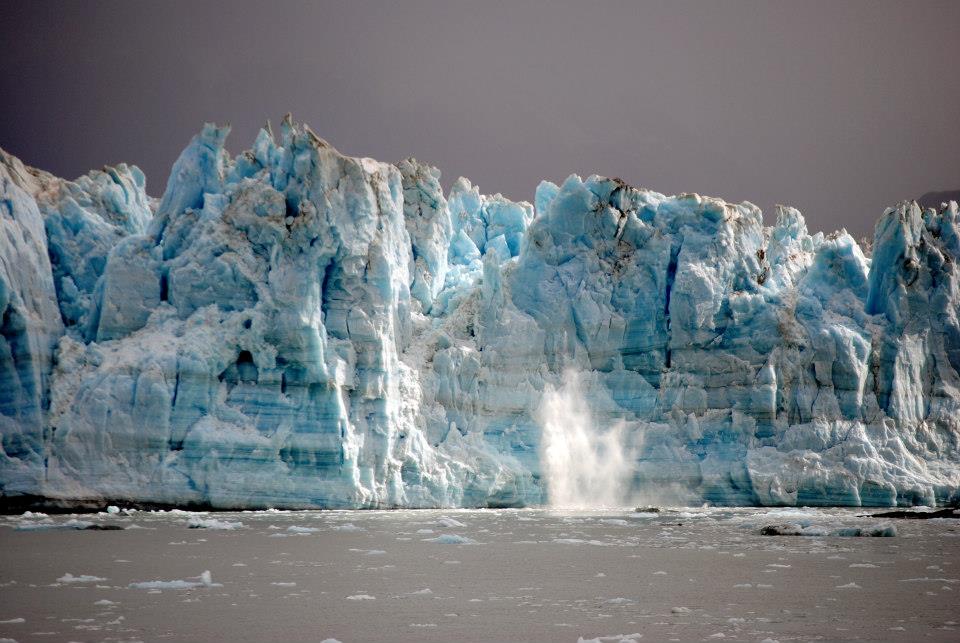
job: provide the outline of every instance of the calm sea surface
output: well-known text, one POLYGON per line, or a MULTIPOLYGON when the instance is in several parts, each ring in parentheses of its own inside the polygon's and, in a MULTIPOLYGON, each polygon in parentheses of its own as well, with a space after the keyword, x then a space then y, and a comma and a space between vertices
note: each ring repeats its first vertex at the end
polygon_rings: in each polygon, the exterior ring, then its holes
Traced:
POLYGON ((761 536, 761 526, 788 523, 819 527, 822 534, 844 527, 871 527, 885 521, 846 510, 677 509, 649 515, 630 511, 556 512, 545 510, 240 512, 228 513, 145 512, 65 516, 0 516, 0 636, 19 641, 354 641, 576 641, 581 638, 617 641, 780 640, 960 641, 960 520, 896 520, 896 537, 761 536), (124 527, 110 531, 83 529, 87 524, 124 527))

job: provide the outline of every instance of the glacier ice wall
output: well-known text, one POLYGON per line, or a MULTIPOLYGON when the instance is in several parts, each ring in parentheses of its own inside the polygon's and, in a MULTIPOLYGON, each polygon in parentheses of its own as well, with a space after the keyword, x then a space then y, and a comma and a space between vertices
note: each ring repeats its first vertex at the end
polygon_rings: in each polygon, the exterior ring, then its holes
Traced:
POLYGON ((277 136, 265 128, 249 150, 231 159, 224 147, 228 129, 207 124, 179 156, 161 200, 148 198, 140 169, 120 164, 67 182, 0 155, 0 492, 8 502, 24 495, 74 501, 103 499, 226 507, 514 506, 544 503, 550 493, 544 454, 543 406, 574 382, 600 435, 617 427, 629 500, 668 492, 676 501, 736 504, 930 505, 960 500, 960 295, 954 263, 960 250, 957 203, 923 211, 911 202, 887 210, 879 220, 869 258, 847 233, 809 235, 799 211, 778 207, 775 225, 765 228, 759 208, 691 194, 669 197, 599 176, 539 185, 534 206, 484 194, 463 178, 444 196, 436 169, 412 159, 390 164, 343 156, 306 127, 284 120, 277 136))

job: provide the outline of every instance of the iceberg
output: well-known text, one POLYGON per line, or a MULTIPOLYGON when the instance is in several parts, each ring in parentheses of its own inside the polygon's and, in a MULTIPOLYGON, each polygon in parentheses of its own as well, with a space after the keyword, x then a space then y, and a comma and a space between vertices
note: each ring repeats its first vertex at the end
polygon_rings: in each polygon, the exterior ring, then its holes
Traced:
POLYGON ((872 248, 863 248, 846 232, 810 234, 798 210, 778 206, 774 225, 766 227, 758 207, 690 194, 667 196, 600 175, 539 184, 532 204, 486 195, 462 177, 444 194, 437 169, 412 158, 393 164, 348 157, 288 116, 275 135, 267 125, 248 150, 232 158, 224 147, 230 128, 207 124, 180 154, 161 199, 148 197, 145 176, 135 165, 107 167, 68 182, 0 153, 0 492, 7 505, 38 497, 58 502, 146 503, 233 508, 513 507, 545 504, 561 496, 606 503, 758 505, 934 506, 960 501, 960 292, 955 263, 960 254, 960 212, 955 201, 930 210, 908 201, 886 211, 877 223, 872 248))

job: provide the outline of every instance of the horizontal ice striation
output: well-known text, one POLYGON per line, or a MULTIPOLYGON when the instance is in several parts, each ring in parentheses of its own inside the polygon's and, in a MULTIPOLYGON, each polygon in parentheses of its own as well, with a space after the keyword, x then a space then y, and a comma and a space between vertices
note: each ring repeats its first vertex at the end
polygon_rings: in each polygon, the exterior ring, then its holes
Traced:
POLYGON ((240 507, 520 506, 544 502, 542 403, 575 384, 598 427, 620 427, 632 497, 697 503, 871 505, 946 503, 960 499, 960 298, 954 264, 960 250, 957 204, 923 211, 910 202, 888 210, 878 222, 870 258, 847 233, 809 235, 799 211, 778 207, 775 226, 764 227, 759 208, 693 195, 669 197, 598 176, 539 185, 534 206, 484 194, 463 178, 444 196, 436 169, 410 158, 394 165, 343 156, 308 129, 285 120, 278 135, 263 129, 251 149, 232 159, 223 148, 229 129, 207 124, 176 161, 162 200, 149 199, 140 169, 120 164, 69 182, 24 166, 8 154, 0 158, 0 432, 0 488, 9 501, 19 495, 240 507))

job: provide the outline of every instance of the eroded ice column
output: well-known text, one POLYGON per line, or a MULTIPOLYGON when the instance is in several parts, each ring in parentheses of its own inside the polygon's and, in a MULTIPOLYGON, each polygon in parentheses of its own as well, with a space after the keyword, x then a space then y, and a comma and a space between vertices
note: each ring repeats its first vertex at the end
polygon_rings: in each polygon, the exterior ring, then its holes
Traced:
POLYGON ((31 177, 20 162, 0 151, 0 490, 5 494, 38 494, 42 471, 44 412, 48 403, 49 381, 53 360, 53 347, 63 329, 57 305, 42 216, 32 195, 27 191, 31 177))

